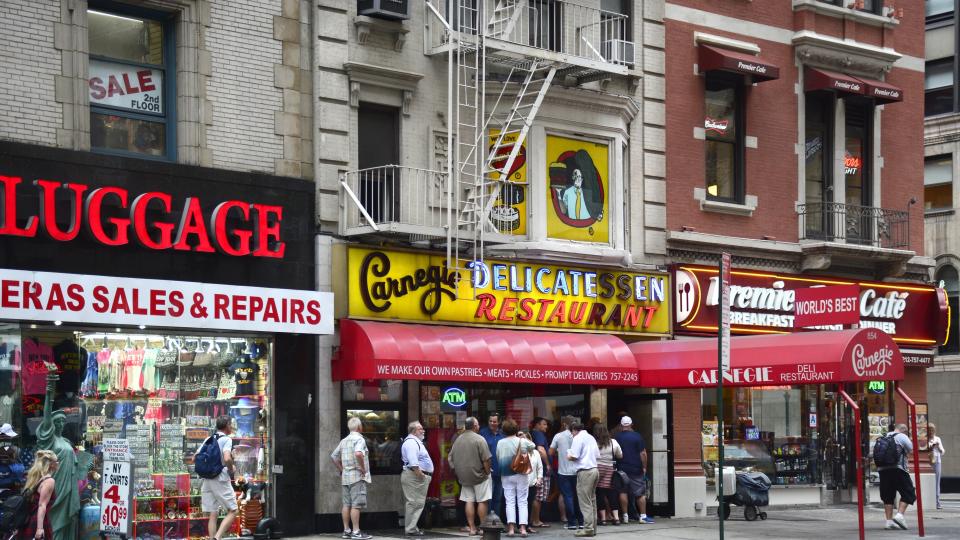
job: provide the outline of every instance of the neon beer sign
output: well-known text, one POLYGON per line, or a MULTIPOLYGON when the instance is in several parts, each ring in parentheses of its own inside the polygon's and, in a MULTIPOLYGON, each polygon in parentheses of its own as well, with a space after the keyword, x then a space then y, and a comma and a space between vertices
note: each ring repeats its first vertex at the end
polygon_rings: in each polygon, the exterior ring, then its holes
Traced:
POLYGON ((28 209, 20 206, 20 197, 28 187, 21 177, 0 176, 0 236, 8 236, 34 238, 43 235, 60 242, 74 242, 83 230, 98 243, 108 246, 123 246, 135 244, 151 249, 211 253, 218 252, 237 257, 283 258, 286 245, 280 238, 280 227, 283 217, 283 207, 237 200, 221 201, 206 215, 197 196, 177 200, 170 194, 158 191, 132 193, 124 188, 112 186, 94 187, 84 184, 39 179, 32 182, 39 195, 39 207, 28 209), (65 194, 69 201, 69 212, 63 212, 62 203, 65 194), (157 210, 162 215, 158 218, 153 217, 157 210))

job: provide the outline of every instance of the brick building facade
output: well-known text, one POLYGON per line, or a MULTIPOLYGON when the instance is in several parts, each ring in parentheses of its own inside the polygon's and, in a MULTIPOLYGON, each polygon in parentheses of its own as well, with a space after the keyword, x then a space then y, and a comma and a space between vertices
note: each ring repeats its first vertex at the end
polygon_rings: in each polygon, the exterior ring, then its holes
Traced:
MULTIPOLYGON (((879 281, 928 284, 933 260, 924 254, 920 172, 920 143, 924 46, 918 37, 925 20, 919 5, 897 10, 880 2, 851 3, 807 0, 730 5, 681 0, 668 2, 665 12, 667 67, 667 256, 678 268, 717 264, 719 252, 728 252, 742 279, 769 279, 774 288, 804 273, 812 283, 830 277, 841 282, 879 281)), ((787 413, 770 404, 771 392, 786 392, 788 406, 793 391, 814 418, 782 422, 771 432, 776 475, 791 463, 776 452, 791 452, 812 459, 849 459, 830 454, 837 424, 823 425, 824 402, 836 389, 827 385, 817 389, 725 390, 728 416, 735 409, 727 437, 744 447, 744 424, 758 426, 761 439, 769 433, 757 415, 787 413)), ((771 504, 849 500, 851 484, 825 468, 774 478, 774 483, 799 484, 796 490, 772 490, 771 504)), ((709 447, 690 440, 676 452, 677 508, 715 504, 708 470, 708 492, 702 492, 709 447)), ((693 434, 717 416, 705 392, 702 412, 693 406, 676 419, 676 431, 693 434)), ((918 402, 926 402, 926 368, 908 367, 903 386, 918 402)), ((742 317, 734 334, 793 331, 742 317)), ((904 421, 905 407, 889 393, 876 411, 904 421)), ((918 347, 928 354, 935 341, 900 340, 901 349, 918 347)), ((700 333, 678 317, 677 340, 700 333)), ((676 390, 675 395, 686 402, 700 402, 700 390, 676 390)), ((863 389, 848 385, 864 399, 863 389)))

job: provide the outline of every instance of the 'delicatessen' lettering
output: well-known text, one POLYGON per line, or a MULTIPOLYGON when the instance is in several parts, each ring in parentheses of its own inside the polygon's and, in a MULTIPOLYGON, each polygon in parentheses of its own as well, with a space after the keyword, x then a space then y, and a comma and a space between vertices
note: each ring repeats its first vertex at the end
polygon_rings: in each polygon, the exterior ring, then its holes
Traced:
POLYGON ((222 201, 209 216, 204 215, 199 197, 186 197, 179 213, 174 212, 174 200, 170 194, 162 192, 148 192, 133 196, 125 188, 109 186, 92 189, 88 185, 37 179, 33 183, 39 191, 40 202, 35 214, 25 218, 18 216, 18 198, 23 178, 0 175, 0 191, 4 200, 0 210, 0 235, 34 238, 42 232, 54 241, 67 242, 75 240, 84 228, 96 242, 109 246, 124 246, 133 242, 150 249, 212 253, 217 251, 231 256, 244 257, 283 258, 286 246, 280 237, 280 227, 283 217, 283 207, 235 200, 222 201), (69 212, 65 217, 58 214, 57 194, 69 196, 69 212), (147 214, 158 211, 165 217, 151 220, 147 214), (70 224, 62 229, 57 221, 70 224))

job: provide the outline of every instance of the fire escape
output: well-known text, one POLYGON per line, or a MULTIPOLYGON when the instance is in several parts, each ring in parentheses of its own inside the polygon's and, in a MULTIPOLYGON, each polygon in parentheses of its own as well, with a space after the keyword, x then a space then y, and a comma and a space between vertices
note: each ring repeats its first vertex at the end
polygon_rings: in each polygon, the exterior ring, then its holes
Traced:
POLYGON ((511 197, 528 197, 527 184, 509 176, 523 149, 527 136, 552 85, 560 80, 566 85, 577 85, 616 75, 626 75, 635 62, 629 15, 601 10, 599 0, 425 0, 424 19, 427 55, 447 61, 447 159, 442 171, 411 170, 398 166, 390 173, 393 194, 423 193, 412 197, 414 205, 407 213, 425 218, 428 222, 416 224, 403 219, 404 205, 375 204, 380 215, 386 205, 403 224, 388 223, 367 210, 370 188, 364 189, 363 181, 376 171, 357 171, 340 178, 344 194, 357 206, 340 226, 344 234, 388 231, 410 233, 411 239, 429 237, 446 240, 448 267, 466 270, 472 261, 483 260, 485 244, 511 242, 512 229, 503 226, 504 201, 511 197), (405 176, 410 180, 425 177, 420 186, 403 185, 405 176))

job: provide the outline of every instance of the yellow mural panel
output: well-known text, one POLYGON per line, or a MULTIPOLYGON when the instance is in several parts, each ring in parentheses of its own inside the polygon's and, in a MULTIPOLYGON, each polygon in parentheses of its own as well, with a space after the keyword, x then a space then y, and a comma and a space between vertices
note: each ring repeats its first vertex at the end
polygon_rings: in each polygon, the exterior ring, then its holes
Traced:
MULTIPOLYGON (((510 182, 515 183, 501 186, 500 195, 491 211, 491 220, 498 231, 505 234, 526 235, 527 231, 527 200, 529 193, 527 182, 527 162, 526 143, 524 142, 507 175, 510 182)), ((501 148, 498 152, 499 159, 493 162, 494 167, 504 165, 518 137, 518 134, 507 134, 501 144, 501 148)), ((492 147, 496 142, 500 130, 491 130, 488 144, 492 147)))
POLYGON ((607 269, 560 266, 528 262, 488 260, 471 264, 471 271, 447 269, 445 255, 354 247, 348 250, 348 317, 494 326, 592 331, 619 334, 644 334, 669 335, 671 330, 669 275, 664 273, 638 273, 607 269))
POLYGON ((551 135, 546 137, 546 151, 548 194, 546 203, 547 233, 549 238, 605 243, 609 243, 609 145, 588 141, 551 135))

